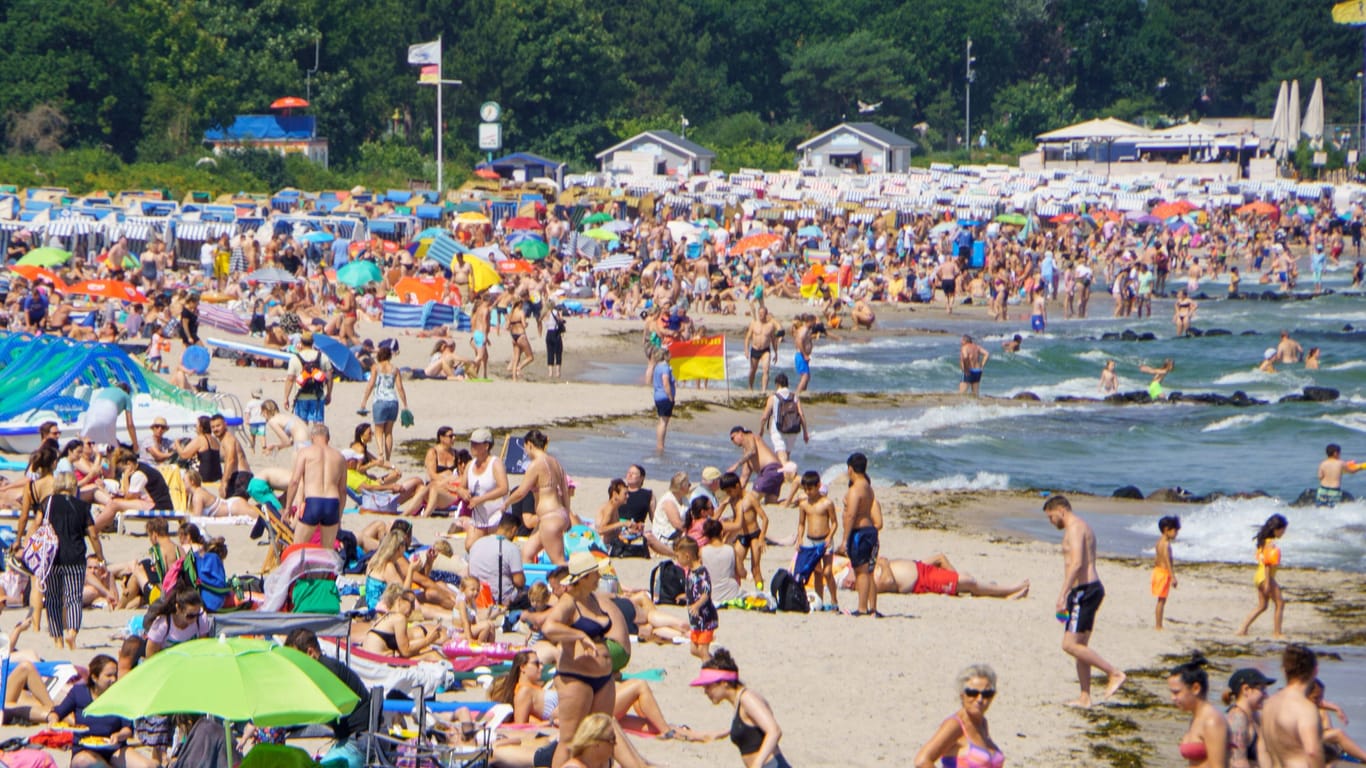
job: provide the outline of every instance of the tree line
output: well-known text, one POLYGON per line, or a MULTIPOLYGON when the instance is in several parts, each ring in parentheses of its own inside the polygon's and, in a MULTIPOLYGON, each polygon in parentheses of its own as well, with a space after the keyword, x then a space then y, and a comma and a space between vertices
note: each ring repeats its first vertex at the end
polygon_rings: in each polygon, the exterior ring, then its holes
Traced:
POLYGON ((505 149, 533 151, 587 169, 598 151, 644 128, 688 129, 688 137, 717 150, 719 167, 791 167, 795 144, 842 120, 870 120, 918 141, 924 151, 950 152, 985 129, 991 147, 1010 152, 1029 148, 1035 134, 1087 117, 1108 115, 1155 124, 1209 115, 1271 115, 1280 79, 1300 79, 1306 99, 1315 77, 1324 78, 1328 122, 1355 123, 1361 84, 1361 32, 1331 23, 1329 2, 1178 0, 763 0, 374 0, 350 4, 334 0, 9 0, 0 12, 0 102, 4 147, 15 156, 87 147, 128 163, 190 164, 204 155, 202 132, 241 113, 265 113, 271 101, 285 95, 306 96, 340 170, 394 164, 418 174, 434 143, 435 89, 417 84, 417 68, 406 64, 407 46, 442 36, 444 76, 464 83, 445 92, 447 160, 467 165, 476 161, 477 106, 491 100, 502 104, 505 149), (963 137, 967 39, 973 40, 972 134, 963 137), (861 115, 859 102, 881 105, 861 115))

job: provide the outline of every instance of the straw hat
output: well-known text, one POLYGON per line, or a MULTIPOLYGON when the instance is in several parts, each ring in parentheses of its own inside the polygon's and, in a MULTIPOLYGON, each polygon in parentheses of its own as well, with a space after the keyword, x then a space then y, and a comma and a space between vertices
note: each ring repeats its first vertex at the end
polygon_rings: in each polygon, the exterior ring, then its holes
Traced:
POLYGON ((583 578, 595 572, 600 573, 606 573, 611 561, 605 558, 600 560, 589 551, 579 551, 571 555, 568 562, 568 575, 562 579, 562 584, 567 586, 576 583, 583 578))

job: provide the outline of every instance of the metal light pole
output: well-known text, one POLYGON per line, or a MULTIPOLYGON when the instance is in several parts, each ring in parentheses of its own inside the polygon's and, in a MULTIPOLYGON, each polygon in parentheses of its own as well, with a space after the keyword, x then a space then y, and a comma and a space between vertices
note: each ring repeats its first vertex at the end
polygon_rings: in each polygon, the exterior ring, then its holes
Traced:
POLYGON ((1363 149, 1363 134, 1362 132, 1364 115, 1363 110, 1363 96, 1366 89, 1366 74, 1360 71, 1355 75, 1358 82, 1359 104, 1358 103, 1357 139, 1357 148, 1359 152, 1363 149))
MULTIPOLYGON (((443 125, 443 94, 444 86, 448 85, 461 86, 463 81, 441 79, 442 67, 440 59, 438 58, 437 80, 433 81, 419 81, 419 85, 431 85, 436 87, 436 126, 435 145, 437 161, 437 194, 444 196, 444 169, 442 141, 443 125)), ((439 35, 437 42, 439 51, 442 39, 439 35)))
POLYGON ((975 79, 975 72, 972 66, 976 59, 971 55, 972 41, 969 37, 966 42, 965 63, 965 129, 963 137, 968 159, 970 160, 972 139, 970 117, 970 99, 971 85, 975 79))

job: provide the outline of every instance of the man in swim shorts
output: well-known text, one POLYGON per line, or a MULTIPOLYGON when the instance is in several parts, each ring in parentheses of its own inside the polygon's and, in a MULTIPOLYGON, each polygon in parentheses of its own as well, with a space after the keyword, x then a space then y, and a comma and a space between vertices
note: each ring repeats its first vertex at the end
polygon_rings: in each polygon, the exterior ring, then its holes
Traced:
POLYGON ((962 380, 958 393, 963 394, 970 390, 974 397, 978 396, 982 370, 990 355, 984 348, 977 344, 971 336, 963 335, 960 350, 960 365, 962 372, 962 380))
POLYGON ((773 503, 779 498, 784 480, 782 465, 776 453, 756 434, 740 426, 734 426, 730 432, 731 442, 742 450, 742 457, 728 468, 728 472, 738 472, 742 483, 753 481, 752 489, 762 497, 764 503, 773 503))
POLYGON ((763 371, 762 389, 767 391, 769 384, 770 363, 775 357, 781 333, 781 326, 769 314, 767 308, 759 305, 754 319, 747 328, 744 344, 748 353, 750 365, 749 378, 749 388, 753 390, 756 376, 761 366, 763 371))
POLYGON ((1105 594, 1096 566, 1096 545, 1094 533, 1088 524, 1074 513, 1066 496, 1051 496, 1042 509, 1054 527, 1064 532, 1063 547, 1065 575, 1056 605, 1057 615, 1064 620, 1065 632, 1061 648, 1075 659, 1081 694, 1071 705, 1083 707, 1090 707, 1091 667, 1099 667, 1109 677, 1105 697, 1110 698, 1125 681, 1126 675, 1088 646, 1097 613, 1105 594))
POLYGON ((855 575, 855 586, 858 593, 858 608, 850 615, 883 617, 877 610, 877 592, 874 586, 873 574, 877 558, 882 517, 867 475, 867 457, 857 452, 847 458, 846 467, 849 485, 844 501, 843 526, 849 535, 844 548, 855 575))
POLYGON ((294 524, 294 540, 299 543, 310 542, 315 529, 321 528, 321 546, 331 552, 340 526, 341 510, 347 495, 347 478, 346 463, 341 453, 329 445, 330 432, 326 424, 316 423, 309 427, 311 445, 297 452, 289 485, 286 493, 285 506, 291 516, 297 514, 294 524), (301 498, 304 504, 297 504, 301 498))
MULTIPOLYGON (((937 594, 951 596, 969 596, 1021 599, 1028 595, 1030 583, 1027 579, 1015 585, 999 586, 994 583, 980 583, 969 574, 958 572, 943 553, 937 553, 924 561, 908 559, 891 559, 878 557, 874 572, 874 582, 877 592, 892 594, 937 594)), ((853 579, 850 573, 840 585, 847 589, 853 587, 853 579)))
POLYGON ((794 371, 800 376, 795 391, 799 394, 805 391, 810 381, 810 362, 814 344, 812 326, 815 320, 814 316, 807 313, 799 315, 793 329, 793 338, 796 349, 794 357, 794 371))
POLYGON ((1342 498, 1341 482, 1343 472, 1355 473, 1361 469, 1361 465, 1353 462, 1348 462, 1341 459, 1341 447, 1336 444, 1328 444, 1325 449, 1326 457, 1320 464, 1318 470, 1319 485, 1315 497, 1315 506, 1332 507, 1341 502, 1342 498))

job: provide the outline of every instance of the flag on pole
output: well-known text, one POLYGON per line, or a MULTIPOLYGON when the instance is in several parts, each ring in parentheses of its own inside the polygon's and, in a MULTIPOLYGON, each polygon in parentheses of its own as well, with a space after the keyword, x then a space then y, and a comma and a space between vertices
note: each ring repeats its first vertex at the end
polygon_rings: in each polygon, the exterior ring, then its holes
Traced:
POLYGON ((725 339, 723 335, 718 335, 702 337, 689 341, 674 341, 669 344, 670 356, 670 365, 676 379, 681 381, 702 379, 715 380, 726 380, 725 339))
POLYGON ((441 69, 439 65, 422 66, 419 79, 419 83, 439 83, 441 76, 441 69))
POLYGON ((439 40, 409 46, 408 53, 408 63, 413 65, 440 64, 442 55, 440 38, 439 40))

